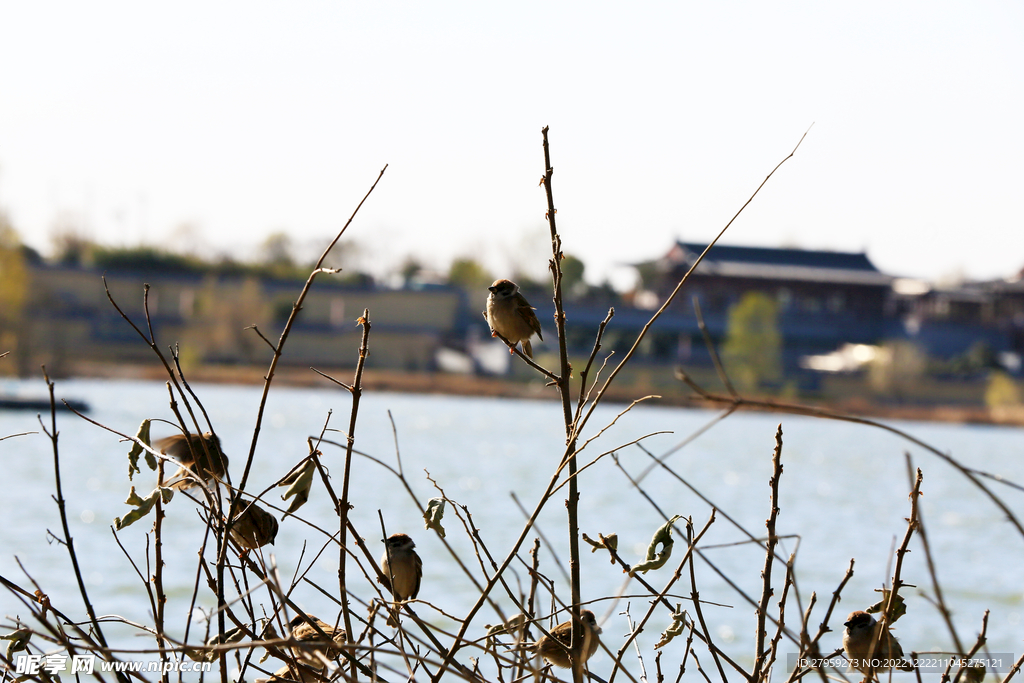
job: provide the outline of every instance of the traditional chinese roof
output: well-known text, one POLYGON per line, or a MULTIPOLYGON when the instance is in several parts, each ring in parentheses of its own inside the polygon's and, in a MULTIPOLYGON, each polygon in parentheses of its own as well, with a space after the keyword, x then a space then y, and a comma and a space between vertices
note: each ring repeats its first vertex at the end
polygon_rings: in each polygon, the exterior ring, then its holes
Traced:
MULTIPOLYGON (((888 286, 895 277, 880 272, 870 261, 865 253, 805 250, 799 249, 716 245, 701 262, 696 271, 699 275, 716 275, 726 277, 813 281, 839 283, 888 286)), ((659 264, 666 270, 691 266, 708 245, 678 241, 659 264)))

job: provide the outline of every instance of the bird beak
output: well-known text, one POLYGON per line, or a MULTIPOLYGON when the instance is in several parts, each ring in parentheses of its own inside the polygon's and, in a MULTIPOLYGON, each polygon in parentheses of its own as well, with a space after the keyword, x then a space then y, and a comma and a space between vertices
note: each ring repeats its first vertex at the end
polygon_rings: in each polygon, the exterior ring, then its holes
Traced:
POLYGON ((494 293, 496 290, 497 289, 493 286, 487 288, 492 293, 494 293))

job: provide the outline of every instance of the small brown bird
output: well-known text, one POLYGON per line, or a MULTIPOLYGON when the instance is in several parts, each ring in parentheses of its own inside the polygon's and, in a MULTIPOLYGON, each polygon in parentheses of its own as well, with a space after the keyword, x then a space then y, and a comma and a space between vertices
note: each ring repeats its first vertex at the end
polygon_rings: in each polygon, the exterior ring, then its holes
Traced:
POLYGON ((344 629, 331 626, 316 617, 308 615, 317 625, 334 642, 327 642, 302 616, 297 616, 290 621, 289 625, 292 629, 291 635, 295 639, 303 642, 305 646, 293 648, 295 657, 304 663, 319 668, 323 665, 322 660, 314 653, 321 653, 327 660, 332 660, 339 655, 340 649, 347 641, 347 635, 344 629), (322 648, 314 646, 327 646, 322 648))
POLYGON ((310 617, 324 633, 332 638, 333 642, 326 641, 301 615, 294 618, 289 622, 292 638, 302 642, 303 646, 292 646, 291 651, 298 665, 290 663, 276 671, 270 678, 256 680, 265 683, 282 683, 286 681, 297 681, 301 683, 312 683, 324 680, 321 673, 325 667, 324 659, 333 660, 340 654, 340 649, 347 641, 347 633, 341 628, 336 629, 310 614, 310 617))
POLYGON ((843 647, 851 667, 867 676, 870 669, 876 672, 889 670, 894 663, 900 669, 906 671, 914 671, 913 665, 905 660, 902 648, 898 641, 888 630, 882 635, 881 643, 877 642, 882 625, 866 612, 858 610, 850 614, 844 624, 843 647))
MULTIPOLYGON (((385 542, 386 548, 380 562, 382 572, 391 582, 392 592, 396 601, 406 600, 415 598, 419 592, 422 575, 422 561, 415 551, 415 544, 409 536, 403 533, 397 533, 390 536, 385 542)), ((393 628, 399 625, 393 613, 388 615, 387 624, 393 628)))
POLYGON ((268 544, 274 544, 279 527, 278 520, 271 514, 253 502, 240 501, 238 504, 242 510, 234 518, 230 531, 230 536, 244 549, 255 549, 268 544))
POLYGON ((181 465, 178 471, 161 485, 181 490, 185 490, 198 485, 193 477, 186 476, 186 472, 190 472, 205 481, 213 479, 223 479, 228 463, 228 459, 221 449, 219 438, 214 434, 208 432, 201 435, 188 434, 190 435, 176 434, 156 441, 152 444, 156 450, 177 460, 181 465))
POLYGON ((489 288, 489 294, 484 315, 492 331, 492 337, 496 331, 506 338, 512 345, 521 342, 523 351, 528 357, 533 358, 530 338, 534 333, 543 341, 541 327, 533 308, 521 293, 515 283, 505 279, 498 279, 489 288))
MULTIPOLYGON (((534 650, 550 663, 562 668, 571 668, 569 650, 572 634, 572 621, 568 620, 554 627, 550 632, 550 638, 546 635, 541 637, 534 646, 534 650)), ((584 642, 581 651, 584 664, 595 653, 599 645, 599 635, 603 630, 598 626, 594 612, 584 609, 581 613, 584 630, 584 642)))

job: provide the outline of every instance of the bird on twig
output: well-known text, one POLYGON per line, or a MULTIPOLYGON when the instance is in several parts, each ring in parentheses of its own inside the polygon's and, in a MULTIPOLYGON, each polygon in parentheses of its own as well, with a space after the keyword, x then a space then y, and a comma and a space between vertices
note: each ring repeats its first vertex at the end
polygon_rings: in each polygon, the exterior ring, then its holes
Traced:
MULTIPOLYGON (((562 668, 571 668, 570 647, 572 632, 572 619, 559 624, 550 630, 550 636, 544 635, 533 645, 533 650, 551 663, 562 668)), ((580 651, 584 663, 595 653, 599 645, 599 635, 603 631, 598 625, 594 614, 590 609, 581 611, 584 639, 580 651)))
POLYGON ((879 643, 880 630, 884 627, 873 616, 862 610, 851 612, 844 624, 843 647, 851 667, 867 676, 870 672, 886 671, 895 666, 904 671, 914 671, 913 665, 905 660, 903 650, 899 642, 886 627, 879 643))
POLYGON ((275 517, 254 502, 239 501, 240 511, 234 517, 230 530, 230 535, 244 550, 253 550, 268 544, 274 544, 279 527, 279 523, 275 517))
POLYGON ((312 683, 324 680, 322 673, 326 665, 325 660, 333 660, 337 658, 348 638, 345 629, 333 627, 314 616, 309 615, 309 619, 316 623, 322 632, 330 637, 331 641, 326 640, 301 616, 297 616, 289 622, 292 639, 300 641, 300 645, 292 646, 291 651, 295 661, 279 669, 269 679, 257 679, 257 683, 282 683, 286 681, 297 681, 301 683, 312 683))
POLYGON ((195 477, 199 477, 202 481, 220 480, 224 477, 228 463, 228 459, 221 449, 219 438, 210 431, 201 435, 189 434, 177 434, 155 441, 153 445, 155 449, 179 462, 181 466, 171 478, 160 485, 184 491, 197 485, 195 477))
MULTIPOLYGON (((492 337, 496 331, 514 345, 521 342, 523 351, 529 358, 533 357, 530 338, 534 333, 543 341, 541 327, 533 308, 520 292, 518 285, 507 279, 498 279, 489 288, 489 294, 484 315, 492 331, 492 337)), ((509 352, 514 352, 511 347, 509 352)))
MULTIPOLYGON (((415 598, 419 592, 422 575, 422 561, 414 549, 416 544, 407 534, 397 533, 390 536, 385 542, 386 549, 380 560, 382 574, 389 580, 391 590, 396 601, 401 601, 415 598)), ((398 623, 395 614, 389 614, 387 624, 393 628, 397 627, 398 623)))

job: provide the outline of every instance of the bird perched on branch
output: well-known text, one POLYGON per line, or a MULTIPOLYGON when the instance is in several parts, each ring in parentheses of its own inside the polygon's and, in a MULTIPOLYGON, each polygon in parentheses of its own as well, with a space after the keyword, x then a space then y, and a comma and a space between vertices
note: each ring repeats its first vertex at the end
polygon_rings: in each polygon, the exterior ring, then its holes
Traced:
POLYGON ((271 514, 253 502, 239 501, 240 512, 235 515, 230 531, 230 536, 244 549, 255 549, 268 544, 274 544, 279 526, 277 519, 271 514))
POLYGON ((494 336, 494 332, 499 333, 513 345, 521 342, 523 351, 528 357, 533 358, 530 338, 534 333, 543 341, 541 327, 533 308, 520 292, 516 284, 506 279, 498 279, 488 288, 490 292, 484 314, 494 336))
POLYGON ((905 660, 903 650, 896 638, 886 629, 878 643, 879 635, 882 625, 871 615, 864 611, 858 610, 850 614, 844 624, 846 628, 843 635, 843 647, 852 667, 867 676, 870 671, 886 671, 894 666, 905 671, 914 671, 913 665, 905 660))
POLYGON ((295 661, 277 670, 269 679, 257 679, 257 683, 282 683, 286 681, 297 681, 301 683, 312 683, 324 680, 322 673, 325 666, 325 660, 334 660, 340 653, 342 647, 347 641, 347 635, 344 629, 333 627, 310 614, 310 618, 331 640, 324 639, 301 615, 294 618, 287 624, 291 629, 291 636, 294 640, 301 641, 300 645, 292 646, 291 651, 295 661))
POLYGON ((223 480, 229 460, 221 449, 219 438, 214 434, 208 432, 201 435, 189 434, 177 434, 155 441, 153 445, 155 449, 179 462, 181 466, 171 479, 161 483, 162 486, 183 490, 197 486, 196 478, 188 476, 187 471, 205 481, 213 479, 223 480))
MULTIPOLYGON (((563 668, 571 668, 569 653, 572 634, 572 619, 555 626, 550 632, 550 637, 546 635, 541 637, 532 648, 545 659, 556 666, 563 668)), ((603 631, 598 625, 594 613, 589 610, 582 610, 581 617, 583 624, 584 641, 580 651, 584 664, 595 653, 599 645, 599 635, 603 631)))
MULTIPOLYGON (((385 542, 386 547, 380 562, 382 572, 390 582, 393 595, 396 602, 415 598, 419 592, 422 575, 422 561, 415 551, 415 543, 407 534, 397 533, 390 536, 385 542)), ((399 626, 394 614, 389 614, 387 621, 388 626, 395 627, 399 626)))
POLYGON ((294 648, 296 658, 308 664, 315 662, 314 666, 318 668, 324 664, 316 654, 322 654, 327 660, 332 660, 338 656, 340 649, 347 641, 347 634, 343 628, 336 628, 309 614, 311 620, 330 638, 331 642, 326 640, 301 616, 297 616, 289 622, 292 638, 303 642, 303 647, 294 648))

